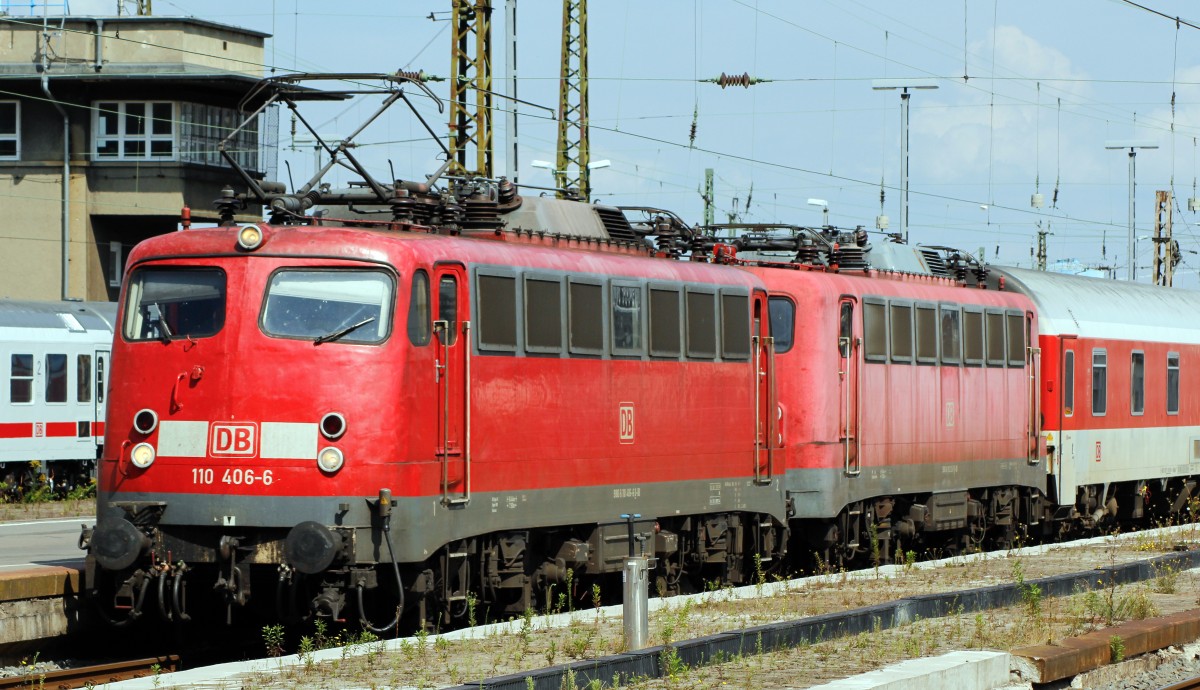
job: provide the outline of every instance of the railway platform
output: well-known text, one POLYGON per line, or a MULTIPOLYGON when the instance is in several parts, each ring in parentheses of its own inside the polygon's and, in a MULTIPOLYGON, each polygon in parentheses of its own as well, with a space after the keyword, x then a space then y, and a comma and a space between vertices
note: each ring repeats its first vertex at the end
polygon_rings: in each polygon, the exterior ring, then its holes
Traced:
POLYGON ((5 622, 0 627, 0 660, 19 658, 30 650, 36 650, 81 628, 85 623, 78 594, 83 561, 72 564, 35 566, 0 571, 0 619, 5 622))

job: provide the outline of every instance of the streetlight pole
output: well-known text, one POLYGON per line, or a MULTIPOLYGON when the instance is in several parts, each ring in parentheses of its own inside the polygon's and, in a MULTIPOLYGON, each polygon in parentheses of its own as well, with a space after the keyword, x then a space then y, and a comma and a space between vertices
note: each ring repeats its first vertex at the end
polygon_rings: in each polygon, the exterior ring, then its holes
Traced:
POLYGON ((1152 140, 1110 140, 1105 142, 1105 148, 1112 150, 1128 150, 1129 170, 1128 176, 1129 182, 1128 217, 1128 261, 1127 280, 1133 283, 1136 279, 1136 267, 1137 257, 1135 227, 1136 154, 1138 149, 1158 149, 1158 144, 1152 140))
POLYGON ((826 200, 813 198, 809 198, 807 201, 808 205, 822 207, 823 219, 822 229, 829 227, 829 212, 828 203, 826 200))
POLYGON ((904 243, 908 243, 909 173, 908 155, 909 145, 909 113, 910 89, 938 89, 937 84, 932 80, 886 79, 877 79, 872 81, 872 89, 877 90, 900 90, 901 100, 901 198, 900 233, 904 243))

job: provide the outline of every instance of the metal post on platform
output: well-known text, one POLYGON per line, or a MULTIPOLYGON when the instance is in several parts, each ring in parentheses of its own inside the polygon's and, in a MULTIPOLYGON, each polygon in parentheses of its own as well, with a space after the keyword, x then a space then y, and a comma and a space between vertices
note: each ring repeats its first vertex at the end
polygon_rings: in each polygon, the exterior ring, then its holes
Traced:
POLYGON ((639 514, 622 514, 621 518, 626 520, 628 525, 628 535, 629 555, 624 565, 623 576, 623 625, 624 647, 627 652, 646 648, 648 641, 648 561, 646 557, 635 553, 635 530, 634 521, 642 516, 639 514))

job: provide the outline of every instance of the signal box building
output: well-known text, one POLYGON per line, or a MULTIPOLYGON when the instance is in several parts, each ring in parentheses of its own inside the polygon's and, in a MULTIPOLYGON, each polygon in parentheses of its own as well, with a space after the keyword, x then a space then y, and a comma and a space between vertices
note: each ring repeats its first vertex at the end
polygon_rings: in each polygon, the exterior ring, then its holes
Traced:
MULTIPOLYGON (((0 16, 0 219, 0 298, 116 300, 125 258, 137 241, 177 229, 182 207, 190 207, 194 222, 217 221, 212 203, 224 185, 234 181, 216 146, 241 120, 236 107, 249 88, 263 76, 264 33, 194 18, 138 17, 34 17, 0 16)), ((274 172, 277 131, 274 109, 240 134, 232 147, 242 164, 257 175, 274 172)))

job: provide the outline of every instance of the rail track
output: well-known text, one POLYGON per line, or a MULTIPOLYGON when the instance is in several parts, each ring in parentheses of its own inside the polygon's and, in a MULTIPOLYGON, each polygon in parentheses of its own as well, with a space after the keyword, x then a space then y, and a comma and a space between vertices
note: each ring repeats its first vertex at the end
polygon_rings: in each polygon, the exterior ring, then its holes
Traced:
POLYGON ((0 689, 33 687, 60 690, 99 686, 108 683, 171 672, 178 670, 180 658, 176 655, 163 656, 108 663, 0 678, 0 689))
POLYGON ((1160 690, 1200 690, 1200 675, 1177 683, 1160 688, 1160 690))

